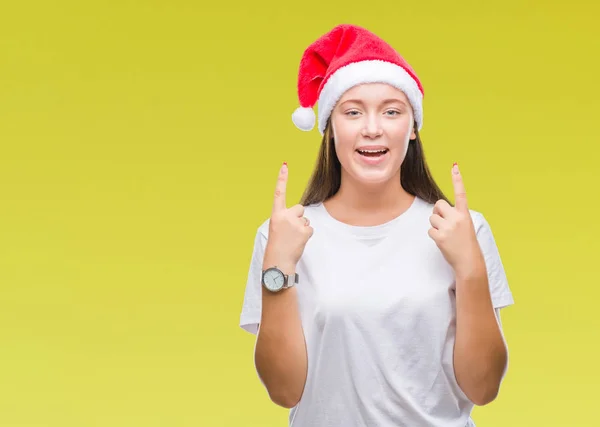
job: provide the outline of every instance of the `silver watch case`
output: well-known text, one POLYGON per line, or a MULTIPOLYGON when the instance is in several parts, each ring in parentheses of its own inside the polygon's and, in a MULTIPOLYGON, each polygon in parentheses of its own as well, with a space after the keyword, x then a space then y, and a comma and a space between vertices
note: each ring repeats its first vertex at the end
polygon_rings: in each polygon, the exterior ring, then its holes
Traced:
POLYGON ((294 286, 298 283, 299 279, 299 275, 296 273, 289 275, 284 274, 276 265, 267 269, 262 272, 262 276, 261 281, 262 285, 269 291, 275 293, 280 291, 294 286))

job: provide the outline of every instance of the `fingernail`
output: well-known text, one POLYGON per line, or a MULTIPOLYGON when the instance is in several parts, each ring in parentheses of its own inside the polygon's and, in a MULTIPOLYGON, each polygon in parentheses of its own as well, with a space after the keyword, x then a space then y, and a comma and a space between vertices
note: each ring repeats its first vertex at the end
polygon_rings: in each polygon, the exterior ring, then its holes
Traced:
POLYGON ((459 173, 458 169, 458 165, 456 161, 454 164, 453 162, 453 166, 452 170, 453 174, 457 174, 459 173))
POLYGON ((287 166, 287 162, 283 162, 283 165, 287 166))

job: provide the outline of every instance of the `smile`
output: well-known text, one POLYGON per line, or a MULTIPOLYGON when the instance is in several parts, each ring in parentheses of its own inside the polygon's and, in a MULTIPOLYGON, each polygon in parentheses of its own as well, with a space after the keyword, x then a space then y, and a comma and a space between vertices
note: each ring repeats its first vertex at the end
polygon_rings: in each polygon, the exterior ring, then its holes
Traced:
POLYGON ((356 150, 358 153, 364 156, 371 157, 375 157, 383 155, 389 150, 384 148, 382 149, 373 150, 369 149, 360 149, 356 150))
POLYGON ((383 162, 388 156, 389 150, 385 147, 366 147, 355 150, 356 154, 360 162, 364 164, 371 165, 376 165, 383 162))

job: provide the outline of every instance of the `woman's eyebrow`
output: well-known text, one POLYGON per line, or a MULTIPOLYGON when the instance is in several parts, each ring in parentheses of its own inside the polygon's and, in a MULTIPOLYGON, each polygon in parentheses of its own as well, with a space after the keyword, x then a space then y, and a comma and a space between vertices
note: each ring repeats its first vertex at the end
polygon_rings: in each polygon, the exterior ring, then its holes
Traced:
MULTIPOLYGON (((381 102, 381 105, 386 105, 392 103, 399 103, 405 106, 408 106, 405 102, 400 99, 396 98, 388 98, 390 99, 386 99, 381 102)), ((360 105, 364 105, 363 101, 359 99, 348 99, 344 101, 343 100, 342 105, 348 103, 355 103, 360 105)))
POLYGON ((396 98, 391 98, 383 101, 382 104, 384 105, 392 103, 399 103, 405 105, 403 106, 407 106, 405 102, 403 100, 396 98))

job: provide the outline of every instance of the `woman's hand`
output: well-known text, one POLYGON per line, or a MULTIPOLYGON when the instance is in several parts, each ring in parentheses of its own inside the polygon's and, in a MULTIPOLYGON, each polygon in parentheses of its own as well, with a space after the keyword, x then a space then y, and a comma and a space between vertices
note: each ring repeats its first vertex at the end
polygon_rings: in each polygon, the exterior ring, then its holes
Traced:
POLYGON ((303 217, 305 207, 300 204, 295 205, 290 208, 286 208, 286 189, 288 174, 287 164, 284 163, 281 167, 276 186, 273 208, 269 226, 269 232, 264 260, 264 267, 267 268, 277 265, 279 268, 286 267, 290 269, 295 267, 303 252, 306 244, 313 233, 313 229, 309 224, 309 220, 303 217))
POLYGON ((465 187, 456 162, 452 170, 452 176, 455 195, 455 207, 453 207, 444 200, 439 200, 434 206, 433 213, 430 217, 431 228, 428 233, 438 246, 448 263, 452 266, 456 275, 464 278, 479 274, 485 274, 485 262, 477 238, 467 203, 465 187))

